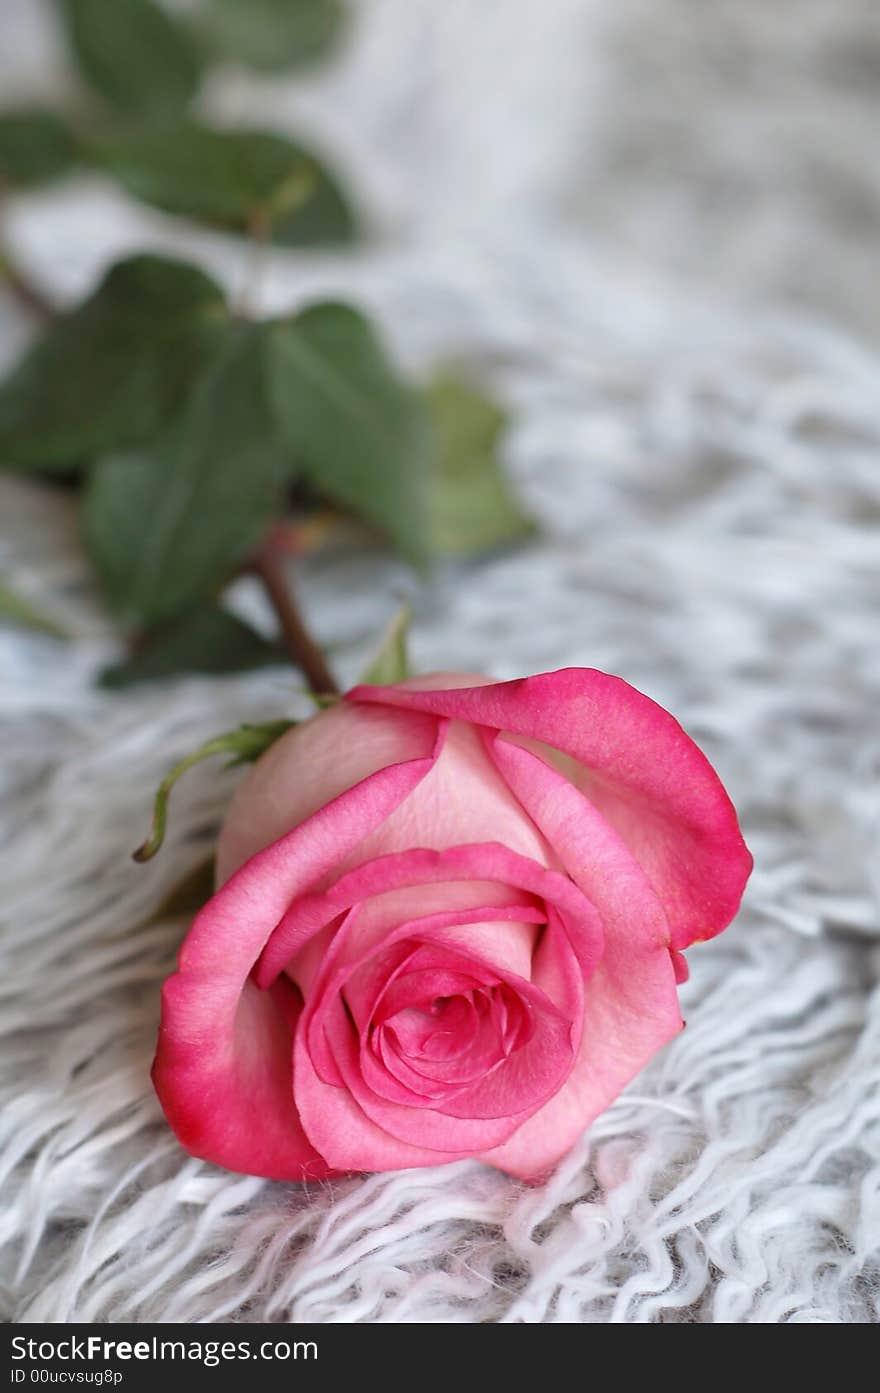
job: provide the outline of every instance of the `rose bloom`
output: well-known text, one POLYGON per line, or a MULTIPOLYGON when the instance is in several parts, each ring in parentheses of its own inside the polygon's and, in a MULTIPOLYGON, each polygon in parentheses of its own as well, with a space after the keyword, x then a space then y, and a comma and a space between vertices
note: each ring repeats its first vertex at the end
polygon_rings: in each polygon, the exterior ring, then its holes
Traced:
POLYGON ((620 679, 595 670, 569 669, 509 682, 445 673, 386 687, 362 687, 280 738, 255 766, 234 797, 218 846, 218 890, 195 919, 165 990, 153 1080, 169 1122, 188 1152, 233 1170, 278 1179, 309 1180, 344 1172, 391 1170, 475 1157, 524 1180, 544 1176, 655 1053, 683 1028, 675 984, 687 976, 682 950, 723 930, 736 911, 752 865, 731 802, 706 759, 669 713, 620 679))

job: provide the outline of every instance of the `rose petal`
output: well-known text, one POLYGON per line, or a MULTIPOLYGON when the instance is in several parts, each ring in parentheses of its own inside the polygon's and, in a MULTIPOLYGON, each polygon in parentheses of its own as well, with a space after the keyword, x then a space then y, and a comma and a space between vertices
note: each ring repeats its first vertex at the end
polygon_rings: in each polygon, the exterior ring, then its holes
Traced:
POLYGON ((189 1153, 237 1170, 274 1179, 320 1180, 335 1173, 308 1140, 293 1106, 291 1042, 302 1004, 297 991, 282 979, 273 990, 273 998, 266 997, 247 982, 239 998, 232 1034, 225 1042, 235 1064, 231 1069, 193 1067, 192 1050, 177 1044, 190 1030, 195 1041, 206 1028, 205 1013, 211 1010, 213 982, 174 976, 165 984, 159 1049, 152 1074, 166 1117, 182 1144, 189 1153), (243 1131, 241 1096, 247 1096, 249 1133, 243 1131))
MULTIPOLYGON (((486 752, 478 731, 465 723, 450 722, 441 754, 430 774, 386 821, 376 828, 351 857, 339 867, 342 874, 358 863, 383 855, 419 847, 441 850, 468 843, 498 842, 544 866, 559 868, 554 852, 516 801, 486 752)), ((355 710, 365 708, 346 702, 355 710)))
POLYGON ((627 971, 626 953, 616 944, 607 950, 602 962, 585 989, 583 1037, 574 1066, 558 1093, 515 1132, 508 1142, 483 1154, 481 1159, 507 1173, 525 1180, 537 1180, 547 1174, 568 1152, 592 1121, 607 1108, 651 1057, 683 1029, 673 971, 668 953, 652 954, 640 975, 645 1009, 636 1015, 626 1005, 621 986, 627 971))
POLYGON ((420 848, 376 858, 349 871, 325 891, 301 897, 279 923, 265 949, 257 971, 258 984, 265 985, 301 952, 310 939, 341 913, 356 905, 405 887, 441 884, 449 887, 448 895, 457 894, 461 881, 492 882, 492 887, 484 902, 495 902, 499 893, 515 900, 523 891, 558 907, 585 976, 593 972, 602 949, 602 925, 596 910, 568 878, 498 844, 486 843, 453 847, 441 852, 420 848))
POLYGON ((457 1150, 463 1133, 443 1124, 424 1103, 430 1095, 438 1113, 463 1122, 521 1116, 539 1105, 558 1088, 570 1067, 580 1039, 583 1011, 583 983, 566 934, 558 932, 553 952, 567 961, 559 967, 559 979, 565 982, 566 997, 558 1006, 531 982, 464 953, 461 946, 446 943, 442 914, 399 927, 394 940, 430 939, 425 950, 435 950, 434 963, 496 979, 512 987, 534 1015, 534 1037, 486 1078, 463 1090, 452 1087, 442 1099, 433 1087, 420 1086, 418 1078, 395 1071, 391 1077, 379 1073, 380 1064, 357 1047, 358 1033, 341 1006, 346 964, 320 983, 301 1020, 298 1037, 307 1047, 314 1068, 324 1082, 331 1078, 328 1053, 346 1086, 353 1089, 362 1109, 388 1133, 404 1140, 457 1150))
MULTIPOLYGON (((237 788, 224 821, 217 848, 217 885, 222 885, 239 866, 346 791, 381 769, 427 756, 435 749, 438 737, 438 719, 422 713, 408 713, 403 721, 398 714, 377 708, 340 703, 297 725, 280 737, 256 763, 237 788)), ((365 828, 365 836, 373 830, 372 825, 365 828)))
POLYGON ((471 1154, 468 1149, 451 1152, 440 1152, 423 1145, 411 1145, 391 1136, 364 1114, 352 1094, 344 1087, 338 1087, 325 1083, 314 1069, 301 1032, 297 1031, 294 1043, 294 1090, 303 1127, 314 1148, 339 1171, 380 1171, 429 1166, 461 1159, 471 1154))
POLYGON ((681 952, 671 949, 670 954, 674 970, 676 983, 680 985, 689 980, 689 966, 685 957, 681 952))
POLYGON ((347 700, 430 713, 539 741, 577 761, 574 775, 591 800, 624 839, 658 891, 672 925, 674 946, 680 948, 721 931, 736 912, 752 862, 738 827, 735 811, 711 765, 670 714, 619 678, 590 669, 572 668, 511 682, 468 688, 428 691, 402 687, 356 687, 347 700))
POLYGON ((541 757, 503 738, 489 736, 487 742, 497 764, 511 788, 536 823, 559 849, 566 870, 601 916, 606 933, 618 934, 636 958, 645 952, 669 949, 670 926, 654 888, 622 838, 581 791, 541 757))
POLYGON ((324 1028, 346 1089, 367 1118, 396 1140, 415 1146, 424 1146, 436 1151, 474 1154, 499 1145, 510 1137, 524 1117, 525 1109, 507 1108, 499 1118, 457 1118, 427 1106, 413 1107, 400 1105, 382 1098, 366 1085, 360 1070, 358 1040, 349 1021, 342 1012, 329 1012, 324 1028))
MULTIPOLYGON (((523 893, 503 884, 479 880, 421 882, 398 884, 393 879, 398 867, 392 858, 382 858, 382 870, 392 877, 387 890, 350 897, 348 890, 360 882, 339 881, 326 892, 301 897, 281 920, 267 943, 254 975, 260 988, 269 985, 282 970, 291 973, 308 996, 305 980, 313 979, 311 956, 302 971, 303 951, 323 928, 354 905, 358 911, 341 940, 332 937, 337 949, 344 944, 348 958, 363 958, 371 946, 381 944, 403 922, 432 913, 455 913, 523 902, 523 893)), ((480 926, 474 930, 485 952, 494 946, 483 942, 481 935, 490 934, 501 958, 527 973, 535 934, 530 930, 508 930, 493 934, 480 926)), ((530 922, 540 922, 542 917, 538 912, 530 922)))
MULTIPOLYGON (((346 984, 353 993, 353 1008, 359 1029, 366 1030, 369 1015, 387 980, 393 978, 395 967, 404 963, 411 953, 409 940, 417 933, 435 936, 454 934, 456 924, 466 922, 472 928, 481 912, 470 907, 465 910, 440 912, 398 925, 383 943, 382 961, 373 982, 366 972, 371 945, 358 956, 352 956, 351 940, 359 941, 358 922, 369 906, 361 906, 348 916, 330 946, 303 1015, 302 1029, 315 1068, 324 1082, 341 1083, 338 1066, 327 1044, 324 1032, 325 1013, 336 1008, 346 984), (359 984, 352 982, 357 974, 362 978, 359 984)), ((536 910, 493 906, 482 911, 487 923, 489 915, 510 916, 504 927, 510 929, 520 929, 519 919, 528 932, 536 910)))
POLYGON ((493 754, 515 793, 548 837, 564 851, 568 870, 598 909, 605 927, 605 947, 601 964, 586 986, 584 1002, 584 1040, 578 1060, 560 1094, 513 1138, 503 1151, 484 1159, 525 1178, 534 1178, 550 1168, 656 1052, 682 1028, 665 917, 652 887, 622 840, 581 793, 538 755, 500 738, 492 741, 493 754))
MULTIPOLYGON (((417 758, 378 770, 243 865, 198 914, 181 950, 178 971, 164 983, 162 1016, 153 1080, 165 1113, 184 1145, 193 1153, 230 1169, 277 1179, 313 1177, 322 1164, 298 1123, 290 1083, 291 1028, 272 996, 250 986, 246 980, 269 935, 293 899, 336 865, 340 854, 357 845, 367 830, 386 818, 430 769, 438 749, 424 743, 417 758)), ((436 737, 436 723, 420 726, 422 738, 436 737)))

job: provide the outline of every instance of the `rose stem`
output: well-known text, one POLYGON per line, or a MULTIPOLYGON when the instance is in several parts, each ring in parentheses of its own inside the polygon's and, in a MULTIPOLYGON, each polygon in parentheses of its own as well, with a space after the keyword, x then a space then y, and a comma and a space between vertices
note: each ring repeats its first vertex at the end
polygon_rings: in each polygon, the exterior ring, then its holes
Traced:
POLYGON ((279 622, 285 646, 293 661, 302 671, 315 695, 337 695, 339 689, 321 650, 307 630, 286 577, 282 558, 270 539, 255 558, 252 568, 261 581, 279 622))

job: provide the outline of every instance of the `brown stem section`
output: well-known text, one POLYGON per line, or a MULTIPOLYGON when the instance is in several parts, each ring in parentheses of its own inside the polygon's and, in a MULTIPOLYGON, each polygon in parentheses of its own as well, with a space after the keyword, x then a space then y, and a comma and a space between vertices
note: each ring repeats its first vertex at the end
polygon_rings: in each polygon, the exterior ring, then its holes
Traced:
POLYGON ((322 652, 307 630, 286 577, 282 559, 270 540, 254 560, 253 569, 260 579, 278 619, 285 645, 293 661, 303 672, 312 691, 317 695, 337 695, 339 688, 322 652))

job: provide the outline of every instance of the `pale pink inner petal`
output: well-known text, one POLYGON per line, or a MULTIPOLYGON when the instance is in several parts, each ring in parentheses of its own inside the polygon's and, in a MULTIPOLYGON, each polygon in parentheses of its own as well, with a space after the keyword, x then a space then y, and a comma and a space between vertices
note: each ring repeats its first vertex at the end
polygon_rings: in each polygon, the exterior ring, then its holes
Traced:
POLYGON ((537 754, 503 737, 488 738, 487 744, 504 777, 538 824, 559 848, 567 871, 600 913, 607 936, 614 933, 627 945, 635 965, 644 954, 669 947, 670 927, 662 905, 650 881, 622 837, 607 822, 592 802, 554 767, 537 754))
MULTIPOLYGON (((442 945, 445 935, 464 921, 475 925, 481 913, 485 919, 498 914, 508 914, 509 920, 494 921, 501 932, 506 928, 523 929, 533 936, 538 911, 528 907, 509 906, 503 909, 494 906, 481 911, 470 909, 444 912, 415 919, 398 926, 382 942, 381 951, 374 953, 371 946, 360 959, 353 959, 347 948, 347 939, 356 933, 358 920, 365 907, 351 912, 338 932, 328 952, 319 978, 307 1001, 303 1027, 319 1073, 326 1081, 336 1081, 337 1070, 327 1055, 323 1030, 325 1013, 346 993, 348 1010, 361 1034, 367 1030, 373 1011, 383 992, 393 984, 412 956, 413 940, 427 936, 442 945)), ((444 948, 448 958, 454 949, 444 948)), ((500 970, 493 965, 492 972, 500 970)))
POLYGON ((438 719, 418 713, 406 713, 402 722, 399 713, 342 702, 312 718, 295 726, 271 746, 241 782, 230 804, 218 843, 216 857, 216 880, 219 887, 252 855, 270 845, 337 797, 380 769, 428 755, 437 741, 438 719))
MULTIPOLYGON (((364 898, 350 901, 358 908, 341 939, 334 934, 322 941, 328 947, 331 941, 337 954, 343 947, 348 960, 363 957, 374 945, 381 944, 402 922, 436 913, 458 914, 463 910, 522 903, 529 896, 503 883, 479 880, 450 881, 387 888, 364 898)), ((266 945, 256 971, 257 984, 265 988, 281 971, 287 971, 307 995, 314 977, 315 965, 325 960, 325 953, 315 948, 313 938, 347 908, 344 887, 338 887, 342 893, 301 897, 284 915, 266 945)), ((497 950, 500 959, 519 972, 531 962, 532 934, 528 927, 514 928, 506 924, 493 933, 490 925, 481 925, 477 930, 483 951, 497 950)))
POLYGON ((422 1098, 419 1106, 400 1104, 382 1097, 365 1083, 360 1061, 360 1044, 349 1020, 340 1011, 327 1013, 325 1026, 331 1050, 347 1089, 366 1117, 383 1129, 390 1137, 415 1145, 426 1145, 435 1150, 450 1151, 465 1147, 469 1152, 479 1151, 488 1146, 498 1145, 512 1135, 518 1124, 533 1107, 509 1107, 499 1115, 488 1117, 471 1114, 464 1117, 448 1116, 444 1101, 429 1107, 422 1098))
POLYGON ((575 778, 642 864, 662 901, 672 924, 673 943, 678 949, 722 930, 736 911, 753 861, 744 843, 730 799, 707 759, 668 712, 619 678, 591 669, 570 668, 510 682, 429 690, 395 686, 384 688, 359 687, 347 694, 347 700, 424 711, 543 743, 571 758, 575 778))
POLYGON ((471 968, 463 962, 458 971, 436 965, 442 961, 442 951, 436 944, 417 947, 395 980, 397 999, 391 1002, 384 995, 367 1030, 361 1032, 360 1061, 365 1083, 383 1098, 420 1107, 430 1100, 442 1101, 480 1081, 532 1034, 533 1022, 528 1012, 520 1040, 513 1040, 509 1031, 501 1030, 492 1003, 502 993, 515 996, 507 984, 492 982, 490 973, 482 970, 478 983, 471 968), (411 970, 414 964, 434 959, 433 968, 411 970), (456 993, 447 997, 435 993, 446 990, 456 993))
MULTIPOLYGON (((569 1071, 581 1036, 583 981, 566 933, 550 927, 552 947, 544 947, 543 977, 560 995, 558 1005, 529 979, 474 954, 469 909, 454 916, 459 922, 448 926, 442 913, 400 926, 366 951, 375 957, 353 964, 344 948, 335 948, 303 1018, 300 1034, 320 1078, 328 1083, 340 1078, 355 1094, 366 1115, 397 1139, 455 1149, 478 1121, 501 1124, 506 1117, 527 1115, 551 1096, 569 1071), (562 961, 554 973, 548 961, 555 954, 562 961)), ((371 906, 362 906, 338 932, 342 939, 371 906)), ((536 915, 536 910, 511 908, 506 912, 536 915)))
MULTIPOLYGON (((428 905, 431 885, 450 887, 441 891, 443 904, 502 903, 530 897, 543 899, 559 908, 586 977, 592 972, 601 952, 602 926, 594 907, 567 877, 545 868, 497 843, 460 845, 441 852, 419 848, 379 857, 355 867, 323 892, 300 896, 280 919, 264 949, 255 975, 259 986, 267 986, 279 972, 290 966, 295 973, 298 954, 310 939, 344 911, 384 897, 394 891, 416 887, 428 905), (460 882, 472 882, 478 887, 472 892, 460 882)), ((391 919, 375 925, 373 932, 380 938, 391 928, 391 919)), ((505 935, 498 943, 499 950, 508 951, 513 941, 505 935)))
POLYGON ((417 847, 443 850, 466 843, 496 841, 546 867, 559 867, 558 858, 515 798, 488 757, 477 729, 465 723, 453 721, 448 727, 440 756, 431 772, 415 792, 340 865, 341 872, 378 856, 417 847))

